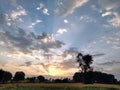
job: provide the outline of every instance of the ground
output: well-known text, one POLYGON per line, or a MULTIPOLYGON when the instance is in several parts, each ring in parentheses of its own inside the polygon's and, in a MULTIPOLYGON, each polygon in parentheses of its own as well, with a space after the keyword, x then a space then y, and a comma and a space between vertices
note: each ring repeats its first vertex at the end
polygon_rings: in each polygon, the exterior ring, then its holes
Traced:
POLYGON ((87 84, 73 83, 42 83, 38 84, 34 83, 34 84, 23 83, 19 84, 18 83, 16 84, 0 84, 0 90, 120 90, 120 85, 116 85, 106 84, 87 84))

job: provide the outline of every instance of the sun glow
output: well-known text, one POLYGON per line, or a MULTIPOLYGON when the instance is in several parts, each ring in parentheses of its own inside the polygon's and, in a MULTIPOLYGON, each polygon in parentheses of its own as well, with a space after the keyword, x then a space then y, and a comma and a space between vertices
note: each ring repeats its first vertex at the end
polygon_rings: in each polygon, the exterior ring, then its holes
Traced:
POLYGON ((49 75, 54 76, 58 76, 63 75, 63 71, 54 66, 50 66, 49 69, 49 75))

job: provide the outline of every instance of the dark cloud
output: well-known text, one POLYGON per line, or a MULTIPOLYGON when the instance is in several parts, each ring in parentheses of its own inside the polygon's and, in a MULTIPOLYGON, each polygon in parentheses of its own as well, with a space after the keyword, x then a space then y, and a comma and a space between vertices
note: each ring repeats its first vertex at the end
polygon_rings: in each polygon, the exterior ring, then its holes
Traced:
POLYGON ((10 21, 8 14, 0 13, 0 25, 3 24, 7 25, 8 21, 9 23, 10 21))
POLYGON ((92 55, 94 57, 100 57, 106 55, 103 53, 97 53, 92 55))
POLYGON ((73 68, 76 68, 77 67, 75 59, 71 59, 67 60, 64 60, 64 61, 60 63, 61 67, 66 70, 73 68))
POLYGON ((79 53, 79 50, 78 52, 77 48, 72 47, 64 51, 63 56, 65 57, 69 54, 73 56, 73 57, 79 53))
POLYGON ((100 65, 109 65, 110 66, 116 64, 120 64, 120 61, 107 61, 109 62, 99 63, 96 64, 100 65))
POLYGON ((53 35, 54 34, 41 33, 43 34, 37 35, 36 35, 32 32, 27 31, 19 27, 11 25, 12 26, 10 26, 6 24, 10 22, 8 22, 9 20, 9 16, 6 14, 1 13, 0 16, 0 24, 2 32, 1 30, 0 33, 1 33, 0 40, 3 41, 5 43, 7 48, 12 50, 12 52, 15 52, 16 50, 20 51, 24 53, 31 53, 33 49, 34 50, 42 50, 46 52, 49 52, 51 48, 52 49, 56 49, 60 48, 64 45, 66 44, 61 41, 57 40, 55 40, 55 39, 53 35))
MULTIPOLYGON (((40 50, 40 49, 46 52, 47 52, 51 49, 55 49, 60 48, 64 45, 64 43, 58 40, 50 40, 50 38, 53 38, 52 35, 51 35, 44 33, 38 36, 36 35, 32 32, 27 32, 24 30, 18 27, 6 27, 4 28, 3 26, 4 33, 2 35, 2 40, 4 41, 8 48, 12 48, 12 49, 16 50, 16 49, 24 53, 31 53, 33 49, 34 50, 40 50), (44 40, 45 39, 48 41, 44 42, 44 40)), ((1 40, 1 36, 0 38, 1 40)))
POLYGON ((66 44, 58 40, 55 40, 53 35, 44 33, 43 33, 36 38, 41 42, 40 47, 42 49, 46 52, 50 51, 48 50, 51 49, 55 49, 60 48, 64 45, 66 44))
POLYGON ((25 62, 25 65, 28 66, 32 65, 32 61, 29 61, 25 62))
POLYGON ((60 48, 64 45, 66 45, 62 42, 57 40, 55 41, 45 43, 41 43, 40 48, 44 50, 46 52, 48 52, 50 48, 51 49, 55 49, 60 48))
POLYGON ((20 28, 14 28, 14 30, 13 31, 15 32, 8 31, 7 31, 3 34, 4 40, 4 42, 8 45, 6 46, 11 46, 11 48, 16 48, 20 51, 25 52, 23 53, 31 52, 29 48, 33 43, 32 41, 33 39, 28 37, 28 36, 24 30, 20 28))
POLYGON ((4 23, 6 19, 5 15, 0 13, 0 24, 3 24, 4 23))

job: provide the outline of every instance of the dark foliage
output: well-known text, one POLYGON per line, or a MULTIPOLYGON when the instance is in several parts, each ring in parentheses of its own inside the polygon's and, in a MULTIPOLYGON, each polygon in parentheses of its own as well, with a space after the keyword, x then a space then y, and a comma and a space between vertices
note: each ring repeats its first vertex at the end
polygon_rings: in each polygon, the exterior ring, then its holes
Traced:
POLYGON ((64 83, 66 83, 70 82, 70 79, 69 78, 65 78, 61 81, 64 83))
POLYGON ((55 83, 62 83, 62 79, 56 79, 52 81, 55 83))
POLYGON ((23 81, 25 78, 25 73, 21 71, 17 71, 19 72, 16 72, 14 77, 13 80, 16 81, 23 81))
POLYGON ((26 79, 28 83, 35 83, 36 77, 30 77, 26 79))
POLYGON ((114 75, 104 73, 100 72, 85 72, 87 73, 80 72, 82 73, 78 72, 74 74, 73 79, 75 82, 89 83, 100 83, 111 84, 115 84, 117 81, 114 76, 114 75))
POLYGON ((12 75, 10 72, 6 71, 5 71, 1 69, 0 72, 0 83, 5 83, 9 81, 10 79, 11 81, 12 75))
POLYGON ((38 82, 45 82, 45 77, 41 75, 36 78, 40 81, 38 82))
POLYGON ((85 72, 92 71, 92 67, 89 65, 91 65, 93 61, 92 56, 88 54, 89 55, 83 55, 82 53, 78 53, 77 57, 77 61, 79 64, 80 69, 81 67, 82 72, 85 72))

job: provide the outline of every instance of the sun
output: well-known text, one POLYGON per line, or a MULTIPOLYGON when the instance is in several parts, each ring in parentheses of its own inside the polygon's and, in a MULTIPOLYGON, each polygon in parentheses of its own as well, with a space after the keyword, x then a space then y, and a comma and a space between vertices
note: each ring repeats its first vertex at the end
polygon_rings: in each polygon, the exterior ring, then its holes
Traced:
POLYGON ((63 75, 63 71, 60 69, 54 66, 50 66, 48 70, 49 70, 49 75, 54 76, 58 76, 63 75))

